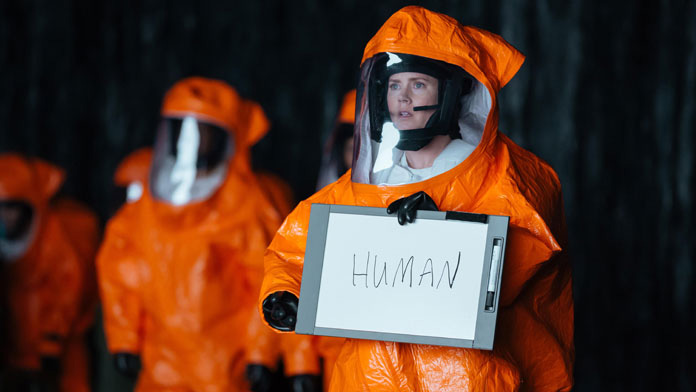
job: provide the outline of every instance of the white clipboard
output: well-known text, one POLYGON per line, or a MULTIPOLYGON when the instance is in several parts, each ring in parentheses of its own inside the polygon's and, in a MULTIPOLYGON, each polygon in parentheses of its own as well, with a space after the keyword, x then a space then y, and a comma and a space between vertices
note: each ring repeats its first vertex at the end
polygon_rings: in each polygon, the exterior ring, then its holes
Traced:
POLYGON ((458 212, 418 211, 415 223, 400 226, 395 215, 388 215, 385 208, 313 204, 310 217, 296 330, 300 334, 304 334, 472 348, 491 350, 493 345, 509 217, 458 212))

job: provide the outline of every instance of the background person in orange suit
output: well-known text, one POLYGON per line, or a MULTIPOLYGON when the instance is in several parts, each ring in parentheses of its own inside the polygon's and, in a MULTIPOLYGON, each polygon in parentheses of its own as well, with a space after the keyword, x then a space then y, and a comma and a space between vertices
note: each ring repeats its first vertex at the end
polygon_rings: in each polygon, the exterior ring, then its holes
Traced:
MULTIPOLYGON (((310 336, 271 334, 264 333, 255 341, 255 345, 249 348, 248 357, 248 363, 260 363, 269 362, 270 353, 275 352, 276 358, 284 360, 284 374, 290 378, 290 383, 293 388, 297 384, 318 383, 318 359, 310 336)), ((152 149, 148 147, 143 147, 129 154, 118 166, 114 176, 114 184, 121 189, 124 196, 119 198, 119 205, 123 204, 123 198, 128 202, 135 202, 142 196, 144 189, 147 185, 152 157, 152 149)), ((294 208, 294 199, 292 190, 288 184, 279 177, 269 172, 260 171, 255 173, 258 183, 264 194, 283 218, 294 208)), ((271 373, 272 368, 262 365, 248 365, 247 370, 253 379, 268 381, 266 386, 259 386, 260 390, 274 387, 278 387, 279 382, 271 373)), ((263 331, 263 327, 259 323, 261 318, 253 318, 249 328, 252 332, 257 328, 263 331)), ((299 391, 308 391, 307 387, 295 388, 299 391)))
POLYGON ((569 391, 573 385, 573 308, 571 268, 565 253, 566 237, 560 183, 552 168, 498 131, 497 92, 515 75, 525 57, 497 35, 476 28, 463 26, 452 18, 417 7, 406 7, 389 18, 365 48, 356 105, 360 108, 356 120, 356 156, 351 171, 303 202, 289 215, 266 252, 266 273, 258 307, 271 327, 288 332, 294 328, 311 203, 322 203, 382 207, 396 214, 401 225, 413 221, 417 209, 438 209, 511 216, 495 343, 493 351, 350 339, 345 340, 337 359, 330 385, 330 391, 486 391, 569 391))
POLYGON ((8 334, 3 357, 6 367, 0 389, 11 391, 39 390, 89 391, 88 352, 85 340, 85 332, 92 324, 96 299, 93 262, 98 238, 98 222, 93 213, 78 203, 67 199, 51 200, 63 182, 64 174, 61 169, 37 159, 27 159, 15 154, 2 154, 0 158, 0 256, 3 272, 3 297, 7 302, 3 323, 9 322, 5 329, 8 334))
POLYGON ((325 186, 334 182, 348 170, 352 166, 353 152, 353 136, 355 113, 356 90, 352 90, 345 94, 332 132, 325 145, 317 184, 317 191, 325 186))
POLYGON ((148 184, 139 200, 125 204, 108 224, 105 239, 98 255, 98 269, 107 342, 118 369, 124 373, 134 375, 140 372, 136 389, 140 391, 231 391, 262 390, 267 387, 266 372, 246 372, 250 380, 245 379, 245 368, 251 364, 254 369, 274 367, 279 350, 263 343, 272 340, 273 332, 264 327, 253 310, 263 273, 262 256, 272 234, 278 227, 281 217, 262 190, 250 168, 249 148, 267 132, 269 124, 259 104, 241 98, 232 87, 220 81, 194 77, 177 82, 166 94, 162 106, 162 119, 157 133, 148 184))
MULTIPOLYGON (((276 358, 284 360, 284 375, 289 377, 292 389, 300 391, 307 391, 309 387, 294 388, 296 384, 318 383, 318 358, 310 336, 272 334, 264 333, 255 341, 255 345, 249 348, 248 357, 248 363, 260 363, 269 362, 270 353, 275 352, 276 358)), ((114 177, 114 184, 123 190, 124 197, 127 202, 136 202, 141 196, 146 186, 152 159, 152 148, 144 147, 133 152, 124 158, 117 168, 114 177)), ((294 208, 294 199, 292 190, 288 184, 279 177, 269 172, 259 171, 255 172, 258 183, 264 194, 283 218, 294 208)), ((262 365, 250 365, 246 368, 248 373, 258 373, 250 378, 269 382, 266 386, 259 386, 260 389, 278 387, 279 381, 273 378, 272 368, 262 365)), ((252 332, 257 328, 262 331, 261 318, 253 318, 249 328, 252 332)))

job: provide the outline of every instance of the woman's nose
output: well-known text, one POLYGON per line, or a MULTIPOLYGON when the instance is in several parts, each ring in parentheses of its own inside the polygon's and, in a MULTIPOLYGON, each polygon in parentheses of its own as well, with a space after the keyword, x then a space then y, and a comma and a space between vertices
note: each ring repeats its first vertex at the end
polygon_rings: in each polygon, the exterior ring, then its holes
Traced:
POLYGON ((399 102, 406 103, 410 102, 410 96, 408 93, 407 89, 402 89, 398 97, 399 102))

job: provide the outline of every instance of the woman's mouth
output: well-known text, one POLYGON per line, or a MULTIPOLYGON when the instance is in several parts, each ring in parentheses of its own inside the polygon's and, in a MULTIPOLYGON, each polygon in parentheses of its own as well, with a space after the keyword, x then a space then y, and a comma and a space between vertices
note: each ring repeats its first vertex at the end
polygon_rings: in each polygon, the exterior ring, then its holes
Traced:
POLYGON ((399 113, 399 117, 410 117, 413 115, 410 112, 406 111, 400 111, 399 113))

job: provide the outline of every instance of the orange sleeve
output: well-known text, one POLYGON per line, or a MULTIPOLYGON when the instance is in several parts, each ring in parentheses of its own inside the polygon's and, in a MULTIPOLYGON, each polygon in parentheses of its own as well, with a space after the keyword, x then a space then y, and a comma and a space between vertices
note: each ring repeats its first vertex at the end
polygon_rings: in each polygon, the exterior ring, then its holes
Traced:
POLYGON ((561 186, 558 176, 552 168, 535 156, 516 145, 501 133, 500 137, 509 153, 509 159, 506 179, 495 191, 489 191, 490 196, 481 202, 490 213, 510 216, 502 279, 500 305, 504 307, 513 304, 524 290, 535 280, 535 276, 541 271, 553 267, 557 262, 557 256, 562 253, 567 241, 561 186))
POLYGON ((500 307, 509 306, 515 302, 521 292, 542 266, 549 262, 556 251, 550 249, 547 245, 525 229, 511 225, 508 230, 507 243, 505 257, 500 294, 500 307))
POLYGON ((126 232, 120 226, 121 215, 117 215, 109 224, 105 237, 97 257, 97 269, 107 343, 110 352, 125 352, 136 353, 140 351, 143 316, 141 301, 139 297, 141 258, 138 251, 126 232))
MULTIPOLYGON (((257 312, 254 311, 255 307, 254 297, 248 297, 249 302, 245 301, 245 306, 249 306, 249 317, 247 329, 247 364, 257 364, 265 366, 271 369, 275 369, 280 356, 280 335, 264 325, 264 322, 257 312)), ((246 252, 244 259, 245 263, 244 267, 249 288, 248 293, 258 293, 260 288, 263 277, 263 253, 262 249, 253 249, 246 252)), ((248 234, 252 230, 246 230, 248 234)))
MULTIPOLYGON (((262 285, 259 303, 260 317, 263 321, 263 313, 260 307, 264 299, 274 292, 287 291, 292 293, 299 298, 309 215, 311 208, 311 202, 304 201, 290 214, 276 234, 265 254, 264 260, 265 274, 262 285)), ((302 374, 316 374, 320 373, 318 355, 311 336, 288 333, 283 333, 280 338, 281 350, 285 365, 286 374, 290 376, 302 374)), ((273 333, 279 334, 279 330, 273 333)))
POLYGON ((308 226, 311 207, 311 202, 303 201, 298 206, 286 219, 276 234, 265 254, 264 261, 265 273, 261 289, 258 308, 263 318, 261 305, 264 299, 276 291, 288 291, 299 298, 308 226))
POLYGON ((508 229, 508 243, 506 248, 504 271, 502 276, 500 306, 509 306, 515 301, 540 271, 551 268, 558 263, 557 256, 565 252, 562 248, 566 246, 566 232, 562 202, 562 197, 559 191, 547 191, 546 195, 538 197, 543 205, 538 205, 525 215, 511 218, 511 223, 508 229))

